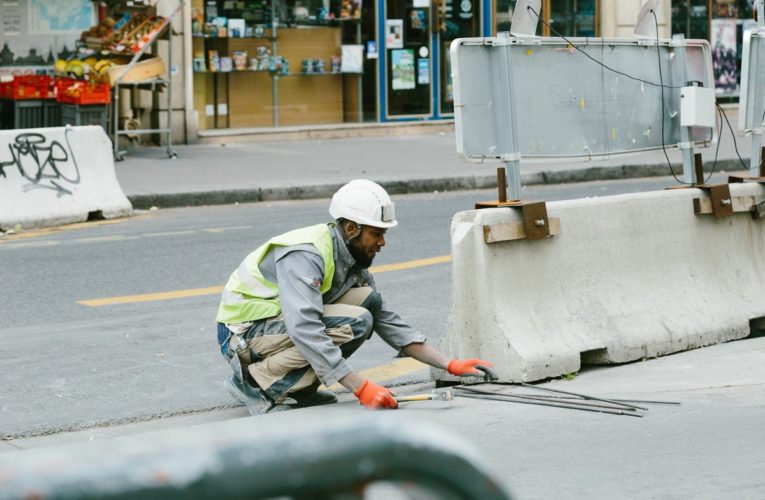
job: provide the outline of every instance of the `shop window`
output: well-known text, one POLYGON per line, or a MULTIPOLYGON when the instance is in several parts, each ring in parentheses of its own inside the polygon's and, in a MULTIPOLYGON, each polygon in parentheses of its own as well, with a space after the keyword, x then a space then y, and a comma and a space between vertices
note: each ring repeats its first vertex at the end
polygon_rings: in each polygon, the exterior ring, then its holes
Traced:
MULTIPOLYGON (((537 36, 555 36, 559 34, 565 36, 592 37, 598 36, 599 31, 598 14, 598 0, 543 0, 542 5, 541 19, 537 27, 537 36)), ((497 32, 510 30, 512 17, 516 4, 516 0, 495 0, 496 7, 495 16, 497 32)))
POLYGON ((683 0, 672 2, 672 34, 683 34, 687 38, 708 39, 712 47, 713 63, 716 92, 722 100, 737 99, 739 91, 743 34, 746 30, 753 28, 756 24, 753 18, 752 0, 683 0))

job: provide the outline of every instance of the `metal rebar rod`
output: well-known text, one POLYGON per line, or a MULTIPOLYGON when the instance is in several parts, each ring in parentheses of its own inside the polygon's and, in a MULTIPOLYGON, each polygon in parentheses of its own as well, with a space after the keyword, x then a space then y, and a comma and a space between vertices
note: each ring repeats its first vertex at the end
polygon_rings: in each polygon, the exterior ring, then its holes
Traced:
POLYGON ((611 400, 614 401, 632 403, 658 404, 667 405, 680 405, 680 402, 670 401, 643 400, 618 399, 611 400))
MULTIPOLYGON (((633 403, 657 404, 664 405, 680 405, 680 402, 672 401, 646 400, 622 399, 617 399, 615 398, 610 401, 633 403)), ((551 395, 543 397, 553 400, 569 400, 570 398, 563 396, 558 396, 551 395)))
POLYGON ((618 415, 624 415, 642 418, 642 414, 636 413, 629 413, 625 411, 616 411, 589 407, 573 406, 562 404, 556 404, 552 402, 547 402, 519 399, 515 399, 511 396, 495 396, 457 392, 454 396, 476 399, 484 399, 518 403, 523 404, 535 405, 577 410, 618 415))
MULTIPOLYGON (((527 394, 511 394, 504 392, 483 391, 473 388, 464 387, 460 389, 479 394, 489 395, 504 396, 533 400, 552 402, 558 402, 571 405, 593 407, 610 409, 615 410, 626 410, 622 405, 602 404, 594 402, 587 402, 580 398, 576 400, 559 397, 527 394)), ((636 410, 629 408, 625 411, 636 411, 636 410)))
POLYGON ((531 384, 525 383, 520 383, 522 386, 540 390, 580 397, 584 399, 588 399, 602 402, 611 403, 630 408, 644 410, 648 410, 648 408, 635 405, 630 405, 623 402, 620 402, 603 398, 599 398, 582 394, 571 392, 536 386, 531 384))

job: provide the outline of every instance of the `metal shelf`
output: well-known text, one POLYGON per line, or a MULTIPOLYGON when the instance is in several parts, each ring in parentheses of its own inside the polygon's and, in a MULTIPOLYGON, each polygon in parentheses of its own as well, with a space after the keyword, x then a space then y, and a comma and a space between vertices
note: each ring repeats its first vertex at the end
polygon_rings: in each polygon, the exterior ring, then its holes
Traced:
POLYGON ((140 134, 158 134, 166 136, 166 153, 171 160, 177 158, 177 154, 172 147, 172 128, 173 102, 172 83, 173 79, 172 68, 173 64, 172 21, 177 13, 183 8, 184 0, 177 0, 176 8, 167 16, 162 26, 152 38, 139 52, 135 54, 120 77, 114 83, 112 89, 112 128, 111 126, 114 160, 122 161, 127 152, 119 149, 119 137, 140 134), (119 130, 120 107, 119 107, 121 87, 127 87, 155 92, 160 87, 164 87, 166 91, 167 127, 163 128, 126 130, 119 130), (164 36, 167 36, 168 44, 167 67, 167 78, 160 77, 139 81, 122 82, 122 80, 140 59, 149 47, 155 46, 156 42, 164 36))

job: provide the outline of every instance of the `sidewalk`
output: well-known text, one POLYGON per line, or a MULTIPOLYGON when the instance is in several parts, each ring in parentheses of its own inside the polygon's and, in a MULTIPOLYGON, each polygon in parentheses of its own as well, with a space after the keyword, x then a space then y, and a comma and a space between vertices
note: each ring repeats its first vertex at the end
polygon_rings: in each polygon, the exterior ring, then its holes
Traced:
MULTIPOLYGON (((436 401, 404 404, 400 410, 378 414, 383 418, 401 422, 412 421, 442 428, 466 441, 481 454, 497 478, 520 499, 561 498, 762 498, 765 493, 761 455, 765 440, 760 424, 765 416, 765 337, 757 337, 617 366, 585 369, 572 380, 553 380, 541 386, 600 397, 676 402, 681 404, 647 404, 641 418, 460 397, 448 402, 436 401)), ((110 427, 0 442, 0 462, 11 463, 16 456, 59 448, 63 454, 71 446, 85 447, 105 441, 118 445, 150 440, 167 432, 192 436, 221 424, 263 427, 287 419, 294 424, 324 422, 330 427, 335 417, 362 416, 364 411, 350 394, 341 394, 340 404, 251 417, 243 407, 231 408, 110 427)), ((432 383, 396 388, 400 395, 423 392, 432 388, 432 383)))
MULTIPOLYGON (((328 198, 343 184, 354 178, 364 177, 377 181, 393 194, 488 188, 496 188, 496 163, 477 164, 466 162, 456 155, 454 132, 433 132, 433 127, 422 127, 423 134, 415 135, 248 143, 180 145, 174 147, 179 159, 168 160, 164 148, 152 147, 129 148, 125 161, 115 163, 118 178, 125 193, 136 208, 184 206, 293 199, 328 198)), ((659 150, 602 160, 579 160, 559 162, 533 160, 520 162, 523 185, 547 184, 671 175, 663 152, 659 150)), ((745 171, 736 154, 730 132, 724 124, 716 172, 745 171)), ((751 139, 737 135, 736 139, 739 152, 747 166, 751 152, 751 139)), ((667 151, 677 176, 682 178, 681 152, 673 147, 667 151)), ((712 169, 716 150, 714 145, 701 151, 706 172, 712 169)), ((736 108, 727 111, 732 127, 736 127, 736 108)))

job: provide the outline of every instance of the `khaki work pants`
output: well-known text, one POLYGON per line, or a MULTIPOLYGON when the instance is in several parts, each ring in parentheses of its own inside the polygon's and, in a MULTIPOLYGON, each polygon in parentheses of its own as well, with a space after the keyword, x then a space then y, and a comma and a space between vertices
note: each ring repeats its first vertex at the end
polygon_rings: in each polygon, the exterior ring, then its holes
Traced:
MULTIPOLYGON (((248 365, 246 369, 257 384, 275 403, 280 403, 290 393, 313 387, 318 387, 319 379, 304 356, 298 350, 287 333, 282 314, 257 323, 244 335, 254 362, 248 365)), ((346 358, 371 336, 374 320, 371 310, 379 308, 380 296, 369 287, 352 288, 334 303, 325 305, 322 320, 326 326, 325 332, 341 350, 346 358)))

